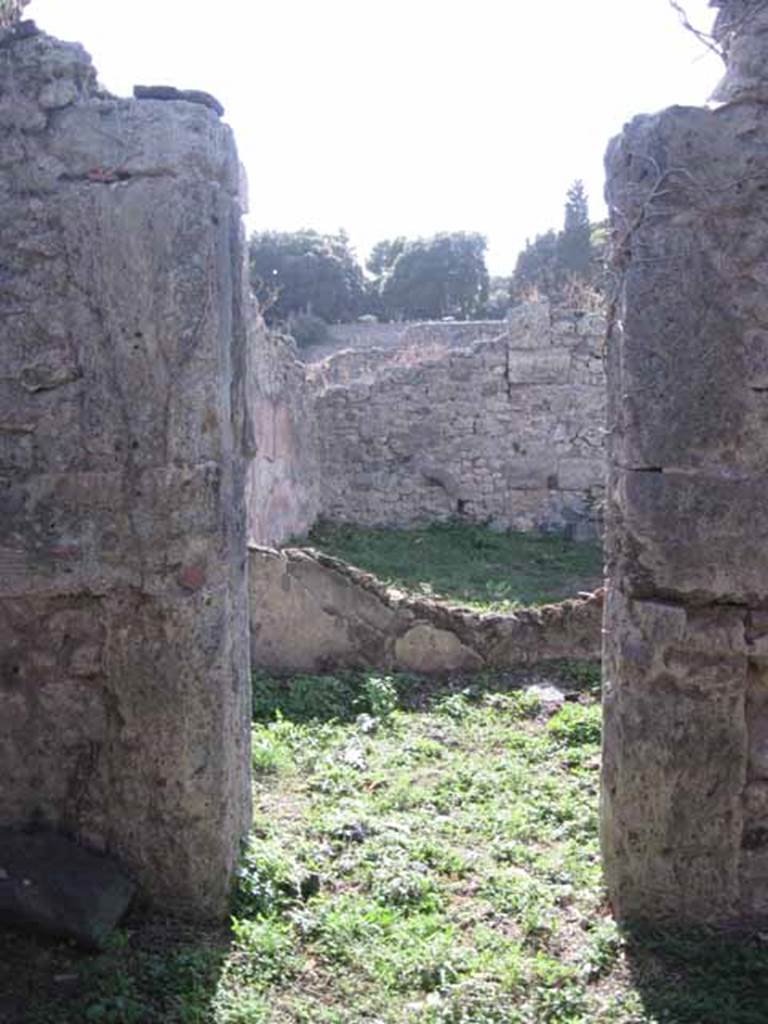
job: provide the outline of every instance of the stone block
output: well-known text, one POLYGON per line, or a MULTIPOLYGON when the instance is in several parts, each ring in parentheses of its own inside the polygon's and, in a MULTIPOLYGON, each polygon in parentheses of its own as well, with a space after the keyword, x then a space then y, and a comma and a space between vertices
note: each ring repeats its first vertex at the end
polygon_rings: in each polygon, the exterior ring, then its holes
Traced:
POLYGON ((561 458, 557 464, 557 473, 560 489, 565 490, 586 490, 590 488, 605 486, 607 473, 607 463, 605 458, 592 458, 561 458))
POLYGON ((550 349, 550 350, 531 352, 510 352, 509 365, 507 379, 511 385, 540 384, 551 384, 564 383, 567 378, 570 369, 571 359, 570 352, 566 349, 550 349))
POLYGON ((507 487, 511 490, 540 490, 548 488, 551 480, 557 477, 557 464, 553 458, 544 456, 510 458, 504 467, 504 477, 507 487))
POLYGON ((615 911, 621 918, 665 920, 677 923, 733 920, 740 912, 739 868, 742 837, 742 793, 747 766, 745 704, 748 665, 743 632, 743 612, 727 608, 696 611, 658 601, 625 600, 614 590, 609 592, 605 639, 602 840, 606 876, 615 911))
POLYGON ((135 885, 113 860, 90 852, 59 835, 46 833, 22 833, 0 830, 0 923, 41 932, 60 938, 71 939, 90 950, 100 950, 126 911, 135 892, 135 885))
POLYGON ((396 640, 394 651, 394 664, 399 670, 431 674, 458 671, 476 671, 483 667, 483 660, 475 651, 461 643, 454 633, 440 629, 428 623, 418 623, 396 640))
POLYGON ((768 597, 768 547, 760 541, 768 536, 768 504, 765 500, 765 485, 761 479, 666 472, 624 472, 618 469, 613 475, 610 493, 613 506, 622 510, 622 529, 627 539, 622 545, 609 541, 609 558, 631 594, 643 597, 658 593, 700 603, 706 601, 761 605, 768 597))

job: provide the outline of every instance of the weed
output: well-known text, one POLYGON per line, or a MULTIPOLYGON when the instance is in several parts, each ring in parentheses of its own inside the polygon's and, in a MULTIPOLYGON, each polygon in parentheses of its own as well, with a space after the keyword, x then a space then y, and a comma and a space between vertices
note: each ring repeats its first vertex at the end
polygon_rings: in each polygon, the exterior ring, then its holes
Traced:
POLYGON ((294 976, 299 968, 300 960, 295 951, 294 932, 290 924, 271 917, 253 919, 233 918, 232 927, 235 942, 229 968, 238 974, 241 981, 246 980, 250 986, 260 990, 268 988, 274 982, 288 980, 294 976))
POLYGON ((588 744, 599 744, 601 734, 601 710, 599 705, 574 703, 565 705, 549 720, 548 729, 550 735, 567 746, 580 746, 588 744))
POLYGON ((262 720, 254 722, 256 823, 240 865, 231 931, 207 935, 198 930, 158 939, 146 925, 127 928, 100 957, 85 958, 69 947, 13 936, 0 944, 0 1017, 7 993, 21 993, 25 1024, 360 1024, 764 1024, 768 989, 768 948, 760 940, 728 941, 710 934, 656 930, 623 934, 604 916, 597 836, 599 705, 587 692, 546 720, 535 697, 523 691, 497 693, 501 680, 463 681, 408 708, 399 678, 359 673, 355 676, 321 677, 322 700, 312 693, 313 677, 262 686, 262 720), (361 712, 385 724, 370 733, 359 727, 361 712), (77 979, 66 996, 57 990, 57 976, 77 979))
POLYGON ((364 677, 362 688, 364 697, 368 705, 371 714, 376 717, 385 720, 389 718, 398 707, 399 700, 398 691, 391 676, 381 676, 374 674, 370 674, 364 677))

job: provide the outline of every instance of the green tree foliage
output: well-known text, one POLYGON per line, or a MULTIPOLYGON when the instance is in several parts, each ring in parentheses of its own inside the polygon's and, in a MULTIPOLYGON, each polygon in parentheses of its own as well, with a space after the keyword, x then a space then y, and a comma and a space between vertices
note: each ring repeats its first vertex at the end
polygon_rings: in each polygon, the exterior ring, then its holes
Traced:
POLYGON ((510 286, 510 293, 513 300, 519 301, 534 291, 539 291, 547 295, 551 295, 560 290, 562 283, 562 274, 559 261, 558 236, 555 231, 551 230, 543 234, 537 235, 534 241, 527 241, 525 248, 518 257, 510 286))
POLYGON ((15 24, 20 18, 23 8, 28 5, 29 0, 0 0, 0 28, 4 28, 15 24))
POLYGON ((431 319, 451 316, 466 319, 476 316, 482 311, 488 295, 489 278, 485 262, 486 238, 476 233, 454 232, 408 241, 397 239, 380 243, 375 247, 368 262, 368 270, 377 275, 374 281, 374 290, 379 295, 385 316, 395 319, 431 319))
POLYGON ((590 274, 591 256, 591 227, 589 217, 588 202, 583 182, 577 179, 568 190, 565 207, 564 226, 558 240, 560 265, 565 273, 586 278, 590 274))
POLYGON ((249 249, 251 283, 269 324, 285 323, 295 314, 310 314, 329 322, 349 320, 362 311, 364 300, 364 281, 362 272, 344 232, 333 235, 323 235, 313 230, 306 229, 296 232, 256 232, 250 238, 249 249))
POLYGON ((513 301, 520 301, 535 291, 546 295, 556 302, 567 301, 567 295, 584 287, 599 290, 604 282, 602 265, 605 249, 605 231, 598 225, 590 225, 587 196, 582 181, 576 180, 567 191, 563 229, 559 233, 551 230, 526 243, 525 249, 519 255, 510 285, 510 295, 513 301))
POLYGON ((493 320, 503 320, 510 306, 510 297, 509 293, 511 281, 510 276, 491 276, 489 283, 489 294, 482 313, 482 317, 493 320))
POLYGON ((400 236, 391 240, 382 240, 373 247, 366 263, 366 269, 376 278, 380 278, 389 271, 396 260, 403 251, 407 243, 404 237, 400 236))

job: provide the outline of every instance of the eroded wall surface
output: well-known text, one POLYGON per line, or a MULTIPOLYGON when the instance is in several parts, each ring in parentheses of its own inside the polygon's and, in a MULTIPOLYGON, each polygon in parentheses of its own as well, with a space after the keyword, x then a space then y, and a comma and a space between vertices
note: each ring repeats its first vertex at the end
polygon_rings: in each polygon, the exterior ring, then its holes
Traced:
POLYGON ((580 538, 594 535, 604 489, 605 392, 602 359, 604 320, 593 314, 552 315, 545 304, 524 307, 506 324, 427 324, 410 327, 410 342, 393 349, 363 348, 337 354, 311 368, 316 395, 322 514, 328 519, 372 525, 408 526, 460 516, 501 528, 555 530, 580 538))
POLYGON ((615 911, 623 918, 726 923, 768 918, 768 444, 768 174, 766 170, 768 17, 763 4, 719 2, 718 32, 729 49, 729 71, 720 95, 729 102, 713 110, 679 107, 633 120, 607 151, 608 193, 622 289, 608 338, 610 463, 604 704, 605 714, 602 826, 606 878, 615 911))
POLYGON ((144 896, 161 908, 207 918, 223 913, 240 837, 249 825, 248 660, 243 446, 247 435, 242 383, 247 376, 238 160, 230 132, 206 106, 193 102, 115 99, 100 93, 86 52, 38 33, 0 41, 0 825, 56 828, 117 857, 140 882, 144 896))
POLYGON ((314 403, 314 392, 308 380, 304 363, 299 360, 295 344, 291 338, 268 330, 254 311, 249 322, 249 348, 251 355, 251 372, 248 379, 249 407, 253 425, 253 441, 247 479, 248 534, 249 542, 265 545, 277 544, 306 533, 320 514, 320 468, 318 464, 317 425, 314 403))

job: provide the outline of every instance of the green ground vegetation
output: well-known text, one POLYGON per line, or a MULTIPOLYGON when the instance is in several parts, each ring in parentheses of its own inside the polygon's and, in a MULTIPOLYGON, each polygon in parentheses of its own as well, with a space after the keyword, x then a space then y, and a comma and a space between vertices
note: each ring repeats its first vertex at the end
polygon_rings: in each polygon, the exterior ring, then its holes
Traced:
POLYGON ((600 719, 595 668, 560 664, 523 677, 490 676, 436 685, 377 674, 257 681, 253 736, 255 826, 242 858, 230 929, 209 932, 165 921, 129 919, 102 956, 86 956, 68 946, 6 933, 0 944, 0 1020, 38 1024, 434 1024, 765 1024, 768 1001, 768 946, 760 935, 738 941, 704 933, 661 932, 621 933, 611 920, 601 886, 597 826, 600 719), (570 693, 558 710, 519 684, 556 680, 570 693))
POLYGON ((580 590, 592 590, 602 584, 602 551, 598 543, 568 541, 559 535, 542 535, 492 531, 483 526, 453 522, 412 530, 374 529, 348 525, 319 524, 303 542, 358 567, 373 573, 388 584, 416 593, 485 611, 512 611, 522 606, 539 605, 573 596, 580 590))

